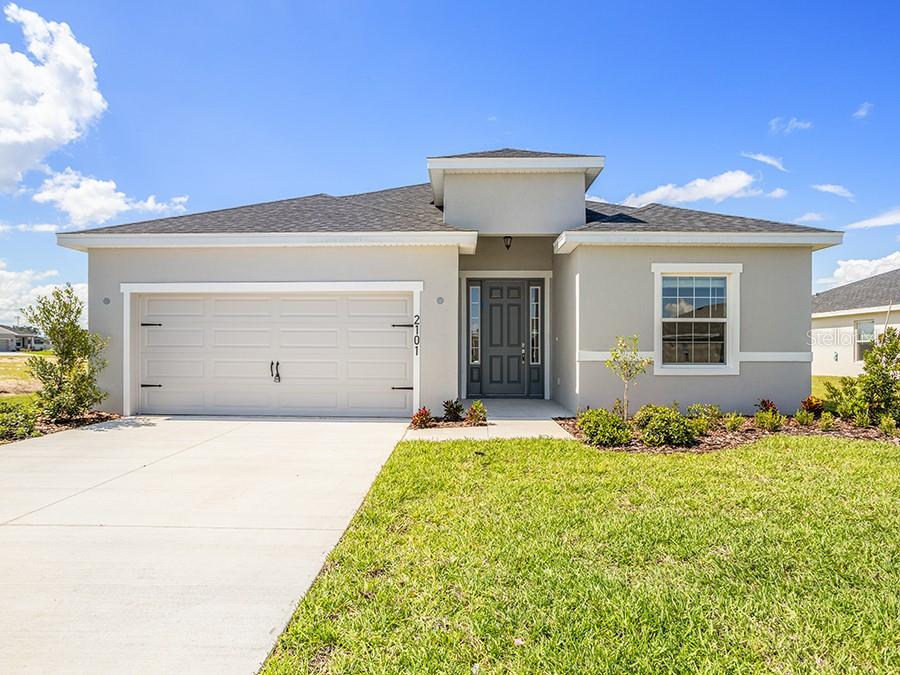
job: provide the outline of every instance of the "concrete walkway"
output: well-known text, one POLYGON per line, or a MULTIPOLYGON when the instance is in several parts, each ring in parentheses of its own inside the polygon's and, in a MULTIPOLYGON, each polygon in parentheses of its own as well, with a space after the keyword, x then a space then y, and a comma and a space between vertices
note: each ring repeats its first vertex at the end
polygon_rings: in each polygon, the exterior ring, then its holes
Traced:
POLYGON ((129 419, 0 446, 0 673, 253 673, 258 668, 321 567, 325 555, 335 545, 408 422, 381 421, 207 418, 145 418, 129 419))
MULTIPOLYGON (((403 440, 432 440, 436 441, 465 439, 484 440, 499 438, 524 438, 545 437, 565 439, 572 439, 571 435, 554 421, 554 417, 572 416, 572 413, 553 401, 534 399, 484 399, 484 403, 488 413, 488 425, 480 427, 451 427, 420 429, 408 429, 403 440)), ((467 408, 472 401, 463 401, 467 408)))

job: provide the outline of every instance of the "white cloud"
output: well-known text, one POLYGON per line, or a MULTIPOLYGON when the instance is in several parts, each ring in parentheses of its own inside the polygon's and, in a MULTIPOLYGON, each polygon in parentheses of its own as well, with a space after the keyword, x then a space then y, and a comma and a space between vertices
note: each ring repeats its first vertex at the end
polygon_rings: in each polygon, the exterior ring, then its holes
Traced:
POLYGON ((854 222, 848 225, 846 229, 865 229, 888 226, 900 225, 900 207, 887 211, 870 218, 854 222))
POLYGON ((43 224, 20 224, 16 226, 16 230, 23 232, 57 232, 65 228, 55 224, 43 224))
POLYGON ((824 218, 823 214, 815 212, 807 212, 795 219, 795 222, 800 223, 819 222, 825 219, 824 218))
POLYGON ((586 201, 601 203, 609 203, 608 200, 596 195, 591 195, 589 194, 585 196, 586 201))
POLYGON ((765 194, 767 197, 775 199, 782 199, 788 195, 788 191, 786 189, 778 187, 765 194))
POLYGON ((838 260, 836 268, 830 277, 819 279, 819 283, 828 286, 843 285, 889 271, 900 268, 900 250, 881 258, 873 259, 860 259, 838 260))
POLYGON ((741 156, 747 158, 769 165, 783 172, 787 172, 787 169, 783 166, 783 159, 761 153, 741 152, 741 156))
MULTIPOLYGON (((50 280, 58 276, 58 272, 54 270, 37 271, 33 270, 12 271, 7 268, 7 264, 5 260, 0 259, 0 323, 15 323, 21 318, 21 309, 28 306, 34 302, 38 296, 47 294, 55 287, 63 284, 53 283, 50 280)), ((77 283, 72 285, 81 299, 87 301, 87 283, 77 283)))
POLYGON ((733 170, 708 178, 698 178, 682 186, 671 184, 662 185, 638 195, 634 194, 629 195, 622 203, 628 206, 641 206, 653 202, 663 202, 673 204, 692 202, 708 199, 717 203, 729 198, 757 196, 761 194, 760 190, 752 188, 755 179, 752 175, 740 170, 733 170))
POLYGON ((13 191, 25 172, 39 168, 47 154, 79 138, 108 107, 97 86, 94 61, 88 48, 76 40, 67 24, 47 21, 35 12, 22 9, 13 3, 3 8, 7 21, 21 26, 29 56, 24 53, 13 51, 9 44, 0 44, 0 190, 13 191))
POLYGON ((175 197, 168 201, 160 202, 152 195, 143 200, 135 200, 117 189, 115 180, 103 180, 83 175, 79 172, 67 167, 64 171, 53 174, 43 182, 32 198, 35 202, 51 204, 68 215, 71 224, 77 227, 103 223, 126 212, 165 213, 183 213, 188 196, 175 197))
POLYGON ((868 117, 872 110, 874 106, 871 102, 863 102, 852 115, 852 117, 858 119, 862 119, 868 117))
POLYGON ((491 122, 495 122, 498 120, 497 116, 493 115, 491 115, 487 117, 487 121, 491 122))
POLYGON ((809 129, 813 126, 810 121, 806 121, 793 117, 786 121, 781 117, 775 117, 769 121, 770 132, 774 134, 782 134, 787 135, 796 130, 805 130, 809 129))
POLYGON ((810 187, 816 190, 822 192, 845 198, 852 201, 854 199, 855 195, 842 185, 836 184, 815 184, 810 187))

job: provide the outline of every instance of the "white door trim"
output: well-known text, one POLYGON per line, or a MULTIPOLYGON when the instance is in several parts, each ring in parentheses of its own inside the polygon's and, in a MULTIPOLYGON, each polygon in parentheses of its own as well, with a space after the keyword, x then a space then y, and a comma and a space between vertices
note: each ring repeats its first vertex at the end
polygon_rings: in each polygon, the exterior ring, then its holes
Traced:
POLYGON ((368 281, 324 282, 182 282, 122 283, 119 288, 123 295, 123 416, 132 416, 134 412, 132 385, 132 360, 131 351, 132 319, 131 312, 132 296, 138 294, 190 293, 195 294, 207 294, 211 293, 234 294, 300 293, 309 292, 323 293, 366 292, 409 292, 413 294, 414 332, 413 369, 413 410, 420 408, 421 386, 420 352, 418 336, 418 320, 421 308, 421 296, 424 286, 424 281, 368 281))
POLYGON ((466 375, 468 348, 468 323, 467 319, 468 305, 467 283, 470 278, 489 279, 541 279, 544 283, 544 352, 544 400, 551 400, 552 352, 552 271, 548 270, 461 270, 459 274, 460 280, 459 303, 460 310, 459 321, 459 391, 461 400, 467 398, 467 379, 466 375))

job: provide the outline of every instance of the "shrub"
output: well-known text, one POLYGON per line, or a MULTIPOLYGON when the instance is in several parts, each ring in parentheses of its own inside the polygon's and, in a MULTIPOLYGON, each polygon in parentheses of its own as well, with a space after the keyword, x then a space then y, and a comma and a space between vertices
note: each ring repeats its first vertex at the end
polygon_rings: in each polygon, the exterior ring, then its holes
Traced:
POLYGON ((871 417, 868 411, 860 411, 855 414, 852 419, 854 425, 861 428, 866 428, 871 426, 871 417))
POLYGON ((778 409, 775 403, 768 399, 763 398, 759 400, 759 401, 756 405, 759 411, 766 411, 771 412, 778 413, 778 409))
POLYGON ((464 409, 462 404, 458 399, 443 401, 444 420, 454 422, 461 421, 463 418, 464 409))
POLYGON ((634 335, 627 338, 620 336, 616 338, 616 343, 610 352, 610 358, 605 361, 605 366, 614 372, 622 380, 624 387, 622 403, 623 419, 627 420, 628 414, 628 398, 629 384, 644 372, 654 361, 650 358, 641 357, 638 350, 639 336, 634 335))
POLYGON ((577 420, 578 427, 592 444, 605 447, 626 445, 631 442, 632 434, 630 426, 622 417, 604 409, 588 409, 580 414, 577 420))
POLYGON ((23 315, 27 321, 38 328, 53 344, 55 359, 38 356, 29 356, 26 364, 32 375, 41 382, 41 389, 38 393, 37 401, 44 414, 52 420, 64 420, 83 416, 95 405, 103 401, 108 395, 97 386, 96 377, 107 363, 101 356, 107 344, 107 340, 81 326, 84 302, 78 298, 70 284, 62 288, 54 288, 49 295, 39 297, 33 306, 23 310, 23 315))
POLYGON ((732 432, 736 431, 742 428, 744 424, 744 417, 736 412, 730 412, 724 416, 723 421, 724 426, 727 431, 732 432))
POLYGON ((672 408, 654 406, 652 410, 646 412, 643 422, 642 441, 649 446, 660 446, 664 445, 681 446, 690 446, 696 441, 696 434, 688 419, 672 408))
POLYGON ((411 421, 411 426, 415 429, 422 429, 427 428, 433 425, 434 421, 430 411, 427 407, 423 406, 413 414, 411 421))
POLYGON ((675 410, 675 408, 650 404, 646 404, 641 407, 633 417, 633 422, 638 429, 643 429, 652 418, 657 414, 675 410))
POLYGON ((863 391, 857 378, 847 377, 842 377, 837 386, 830 382, 825 382, 825 387, 835 414, 844 419, 852 419, 858 414, 868 410, 868 405, 863 396, 863 391))
POLYGON ((687 421, 695 436, 704 436, 708 434, 712 424, 709 417, 687 417, 687 421))
POLYGON ((895 436, 897 432, 897 424, 894 418, 889 415, 882 415, 882 416, 879 422, 879 429, 886 435, 891 436, 895 436))
POLYGON ((801 408, 803 411, 811 413, 813 416, 818 417, 825 410, 825 402, 816 396, 810 395, 801 401, 801 408))
POLYGON ((834 421, 834 415, 828 411, 824 411, 820 417, 819 422, 819 429, 824 432, 833 430, 835 422, 834 421))
POLYGON ((718 405, 712 404, 695 403, 687 407, 687 416, 694 418, 703 418, 707 420, 712 424, 721 419, 722 415, 721 409, 718 405))
POLYGON ((862 397, 870 414, 870 419, 879 419, 881 415, 888 414, 896 419, 900 410, 900 333, 895 327, 887 327, 883 334, 876 336, 873 345, 865 354, 863 373, 857 378, 862 397))
POLYGON ((37 412, 31 404, 0 401, 0 440, 17 440, 34 436, 37 412))
POLYGON ((811 411, 801 407, 795 414, 794 419, 797 424, 804 426, 811 426, 815 420, 815 414, 811 411))
POLYGON ((780 430, 786 421, 786 417, 775 410, 767 409, 762 409, 756 413, 754 417, 756 425, 760 428, 767 431, 774 432, 780 430))
POLYGON ((482 401, 478 400, 472 402, 466 414, 465 422, 472 426, 482 426, 487 424, 487 411, 482 401))

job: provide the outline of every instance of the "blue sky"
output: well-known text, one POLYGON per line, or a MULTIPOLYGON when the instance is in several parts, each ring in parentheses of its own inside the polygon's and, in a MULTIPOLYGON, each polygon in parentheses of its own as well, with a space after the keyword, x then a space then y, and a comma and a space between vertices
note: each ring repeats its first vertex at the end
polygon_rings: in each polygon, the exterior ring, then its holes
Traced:
POLYGON ((0 322, 51 283, 86 283, 86 255, 56 247, 52 229, 72 229, 322 192, 343 194, 425 181, 426 155, 509 146, 607 155, 607 165, 590 193, 610 201, 654 199, 688 207, 773 219, 847 230, 844 246, 814 254, 814 281, 817 289, 900 266, 900 42, 896 38, 900 5, 885 3, 565 3, 549 12, 547 3, 217 2, 102 3, 84 1, 8 4, 0 23, 0 284, 0 322))

